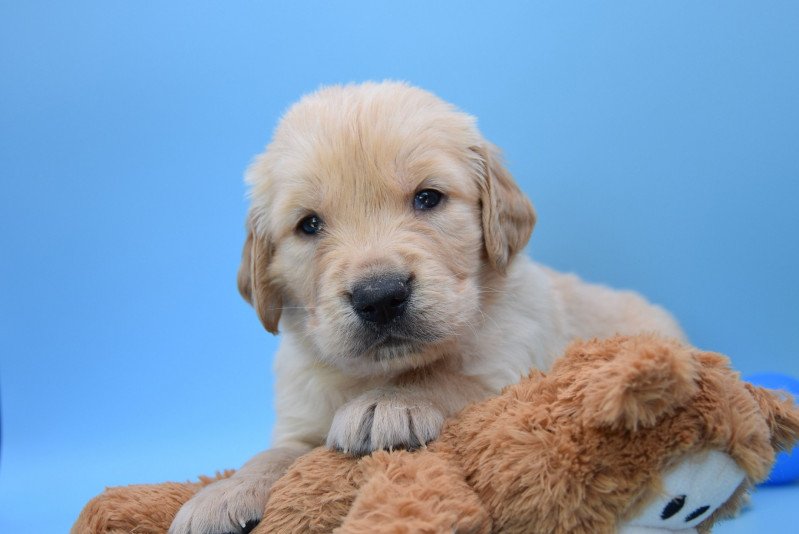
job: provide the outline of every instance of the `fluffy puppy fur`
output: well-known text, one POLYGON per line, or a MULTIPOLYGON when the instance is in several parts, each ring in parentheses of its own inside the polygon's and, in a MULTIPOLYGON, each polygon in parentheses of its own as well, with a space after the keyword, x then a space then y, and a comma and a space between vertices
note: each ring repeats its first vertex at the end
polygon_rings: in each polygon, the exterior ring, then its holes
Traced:
POLYGON ((271 483, 284 467, 286 459, 320 444, 359 455, 377 449, 416 448, 438 436, 444 418, 518 380, 533 367, 546 370, 571 339, 652 331, 681 339, 680 328, 666 312, 630 292, 618 292, 549 270, 518 254, 526 245, 535 223, 535 211, 502 164, 497 149, 480 135, 474 119, 428 92, 400 83, 391 82, 329 87, 303 98, 284 115, 266 152, 257 158, 247 175, 252 197, 238 288, 255 309, 266 330, 284 336, 275 359, 277 416, 272 449, 256 457, 234 476, 210 485, 184 506, 173 524, 172 533, 234 533, 261 514, 271 483), (390 277, 403 289, 402 313, 384 324, 368 320, 355 304, 355 291, 390 277), (437 194, 441 201, 426 204, 419 199, 427 190, 437 194))

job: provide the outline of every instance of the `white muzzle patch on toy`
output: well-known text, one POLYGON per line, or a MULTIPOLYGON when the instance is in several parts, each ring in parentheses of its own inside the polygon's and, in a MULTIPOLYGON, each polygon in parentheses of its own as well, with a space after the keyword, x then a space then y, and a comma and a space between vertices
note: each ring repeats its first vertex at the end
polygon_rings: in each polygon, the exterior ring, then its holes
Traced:
POLYGON ((697 526, 729 499, 745 478, 745 473, 730 456, 719 451, 711 450, 686 457, 663 476, 663 493, 652 501, 635 517, 620 526, 619 534, 695 533, 697 526))

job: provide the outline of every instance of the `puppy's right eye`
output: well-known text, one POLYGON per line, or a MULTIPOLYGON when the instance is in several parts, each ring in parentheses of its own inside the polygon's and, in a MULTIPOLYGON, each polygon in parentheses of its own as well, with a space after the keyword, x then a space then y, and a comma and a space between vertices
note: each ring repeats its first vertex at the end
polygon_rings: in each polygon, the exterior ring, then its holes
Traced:
POLYGON ((433 208, 439 204, 442 199, 442 193, 433 189, 426 189, 417 193, 414 198, 413 204, 415 209, 420 210, 428 210, 433 208))
POLYGON ((313 235, 318 233, 322 228, 323 223, 321 219, 316 215, 310 215, 299 222, 298 226, 298 230, 305 234, 309 235, 313 235))

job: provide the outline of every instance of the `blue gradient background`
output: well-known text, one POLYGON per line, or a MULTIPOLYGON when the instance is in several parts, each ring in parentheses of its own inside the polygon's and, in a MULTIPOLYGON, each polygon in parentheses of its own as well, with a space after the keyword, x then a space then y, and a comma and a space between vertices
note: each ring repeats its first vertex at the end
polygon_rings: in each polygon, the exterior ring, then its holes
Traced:
MULTIPOLYGON (((3 0, 0 6, 0 376, 4 445, 0 470, 0 532, 65 532, 86 500, 109 485, 182 479, 240 464, 267 444, 272 420, 270 362, 276 343, 237 294, 235 284, 246 206, 242 174, 251 157, 265 146, 278 117, 292 101, 322 84, 388 78, 407 80, 433 91, 478 117, 485 136, 504 148, 509 167, 538 208, 539 220, 529 251, 537 259, 590 280, 638 290, 675 312, 697 345, 728 353, 743 372, 780 371, 799 376, 799 288, 795 274, 799 251, 799 3, 794 1, 618 2, 295 2, 289 7, 266 2, 42 2, 3 0)), ((799 521, 799 492, 796 487, 760 491, 751 511, 719 532, 781 531, 779 525, 799 521)))

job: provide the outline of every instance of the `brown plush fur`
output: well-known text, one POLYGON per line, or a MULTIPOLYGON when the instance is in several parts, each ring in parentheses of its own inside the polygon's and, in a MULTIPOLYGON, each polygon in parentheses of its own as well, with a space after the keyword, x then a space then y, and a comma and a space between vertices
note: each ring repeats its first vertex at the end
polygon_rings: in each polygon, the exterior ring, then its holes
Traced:
MULTIPOLYGON (((263 521, 252 533, 283 532, 323 533, 499 532, 598 533, 615 531, 619 523, 634 516, 659 491, 662 474, 686 455, 707 450, 724 451, 746 474, 746 479, 727 502, 697 527, 706 533, 715 522, 735 512, 750 485, 767 477, 777 451, 791 447, 799 438, 799 410, 788 397, 743 383, 724 357, 651 336, 619 337, 573 344, 547 375, 535 370, 519 384, 506 388, 500 396, 472 405, 447 422, 439 440, 419 452, 378 452, 360 460, 319 448, 299 459, 273 488, 263 521)), ((200 485, 166 485, 111 489, 88 504, 72 531, 76 533, 126 532, 165 533, 181 499, 187 499, 200 485)))
POLYGON ((211 477, 201 476, 198 482, 175 483, 173 482, 149 485, 134 485, 108 488, 101 494, 94 498, 84 507, 71 531, 74 534, 93 533, 116 534, 146 534, 165 533, 181 506, 204 486, 233 474, 232 469, 211 477))

